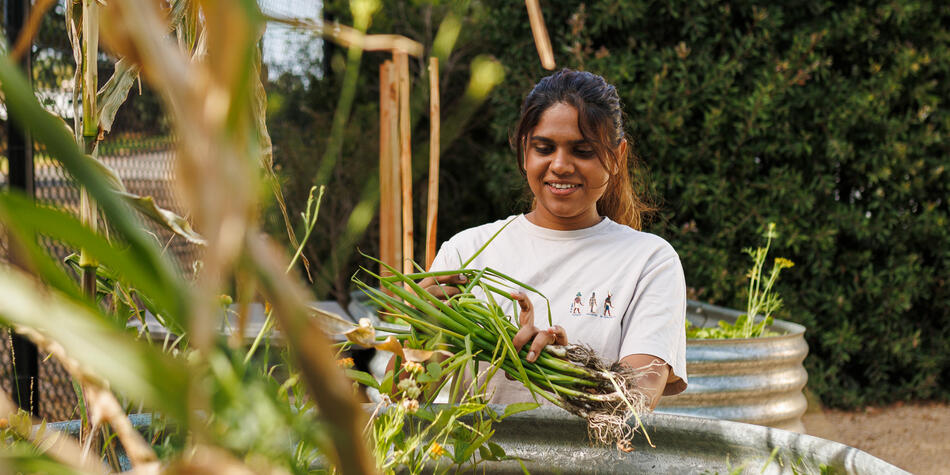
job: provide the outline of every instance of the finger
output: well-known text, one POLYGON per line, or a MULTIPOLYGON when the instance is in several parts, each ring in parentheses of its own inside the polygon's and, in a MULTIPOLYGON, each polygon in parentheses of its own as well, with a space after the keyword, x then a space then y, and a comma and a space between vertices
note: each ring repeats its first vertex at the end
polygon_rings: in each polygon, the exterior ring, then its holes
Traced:
POLYGON ((522 312, 527 312, 533 310, 532 304, 530 300, 524 292, 517 291, 511 293, 510 296, 517 301, 522 312))
POLYGON ((467 283, 468 279, 464 274, 452 274, 443 276, 427 277, 419 281, 418 285, 423 288, 426 288, 437 285, 459 285, 467 283))
POLYGON ((446 299, 458 294, 462 292, 456 287, 452 286, 434 285, 429 286, 424 288, 427 292, 436 297, 440 299, 446 299))
POLYGON ((519 326, 534 325, 533 305, 525 293, 518 291, 520 292, 513 292, 509 295, 518 303, 520 309, 519 318, 519 326))
POLYGON ((536 334, 527 356, 527 361, 532 363, 536 361, 544 347, 553 343, 555 338, 553 334, 547 331, 543 331, 536 334))
POLYGON ((464 284, 468 282, 468 277, 464 274, 450 274, 452 275, 436 276, 435 279, 438 283, 445 285, 460 285, 464 284))
POLYGON ((559 325, 556 325, 548 330, 554 337, 554 345, 568 345, 568 340, 567 335, 565 329, 559 325))
POLYGON ((528 342, 538 334, 539 330, 533 325, 525 325, 527 326, 522 326, 512 339, 512 343, 516 352, 520 352, 521 348, 528 342))

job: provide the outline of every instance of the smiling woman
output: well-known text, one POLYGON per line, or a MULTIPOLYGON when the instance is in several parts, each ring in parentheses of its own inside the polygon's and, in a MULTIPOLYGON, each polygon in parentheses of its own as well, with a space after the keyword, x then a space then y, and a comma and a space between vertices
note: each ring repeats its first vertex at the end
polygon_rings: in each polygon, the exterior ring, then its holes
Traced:
MULTIPOLYGON (((530 137, 529 144, 524 153, 524 171, 530 188, 536 200, 536 208, 526 216, 535 224, 552 229, 569 230, 590 227, 600 221, 596 203, 603 196, 610 178, 610 173, 598 157, 591 143, 582 135, 578 126, 578 111, 573 106, 563 103, 557 103, 545 111, 530 137)), ((620 148, 626 149, 626 141, 621 141, 620 148)))
MULTIPOLYGON (((585 344, 606 361, 642 370, 636 383, 653 407, 663 395, 677 394, 686 388, 685 359, 685 283, 678 255, 664 239, 638 230, 646 207, 633 191, 628 168, 628 145, 623 130, 623 116, 617 91, 601 77, 587 72, 563 70, 540 80, 524 100, 520 120, 510 143, 517 152, 519 167, 534 196, 534 208, 528 213, 465 230, 444 243, 429 270, 493 268, 537 289, 550 300, 551 314, 538 316, 552 322, 552 328, 537 327, 534 310, 548 307, 535 294, 513 294, 520 308, 507 301, 499 302, 507 315, 518 315, 519 331, 513 341, 516 348, 529 344, 527 361, 535 361, 547 345, 585 344), (477 256, 466 264, 467 256, 477 256)), ((516 403, 532 398, 525 388, 497 376, 488 383, 495 403, 516 403)), ((459 276, 451 275, 419 283, 435 296, 451 296, 454 289, 438 285, 458 283, 459 276)))

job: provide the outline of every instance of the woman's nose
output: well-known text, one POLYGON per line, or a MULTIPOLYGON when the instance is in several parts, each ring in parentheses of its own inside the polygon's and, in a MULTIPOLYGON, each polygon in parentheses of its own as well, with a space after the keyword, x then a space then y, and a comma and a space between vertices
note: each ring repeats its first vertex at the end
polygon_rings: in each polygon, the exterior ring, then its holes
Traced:
POLYGON ((568 152, 559 148, 553 155, 552 160, 549 167, 552 173, 559 175, 566 175, 573 172, 573 161, 568 152))

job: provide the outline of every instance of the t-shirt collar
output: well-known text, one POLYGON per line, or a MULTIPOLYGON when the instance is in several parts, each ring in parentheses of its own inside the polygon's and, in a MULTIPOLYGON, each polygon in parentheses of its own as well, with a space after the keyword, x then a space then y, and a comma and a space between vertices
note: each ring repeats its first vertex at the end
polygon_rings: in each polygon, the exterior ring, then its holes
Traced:
POLYGON ((614 222, 604 215, 601 221, 594 225, 586 228, 574 230, 558 230, 542 227, 535 224, 528 220, 524 214, 517 216, 514 224, 518 226, 521 231, 529 233, 543 239, 552 240, 571 240, 587 238, 605 232, 614 222))

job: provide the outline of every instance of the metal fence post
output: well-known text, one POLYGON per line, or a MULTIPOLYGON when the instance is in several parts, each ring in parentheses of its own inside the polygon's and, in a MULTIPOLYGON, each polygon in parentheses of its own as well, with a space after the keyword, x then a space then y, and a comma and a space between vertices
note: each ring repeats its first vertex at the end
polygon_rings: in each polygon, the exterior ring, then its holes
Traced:
MULTIPOLYGON (((15 401, 21 408, 28 409, 34 416, 38 415, 39 401, 39 372, 37 347, 25 337, 13 333, 12 338, 12 359, 13 388, 15 401)), ((34 197, 34 178, 33 145, 29 132, 18 127, 8 116, 7 121, 9 179, 10 189, 17 189, 31 197, 34 197)), ((14 45, 28 16, 31 4, 31 0, 4 0, 4 15, 6 22, 7 44, 14 45)), ((20 60, 20 65, 28 79, 32 79, 30 47, 20 60)))

